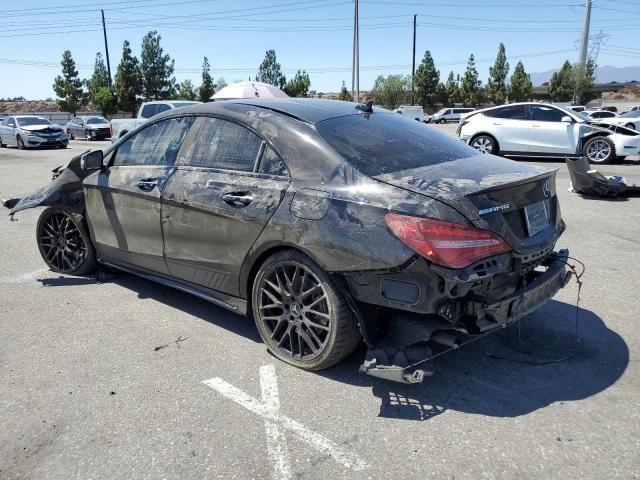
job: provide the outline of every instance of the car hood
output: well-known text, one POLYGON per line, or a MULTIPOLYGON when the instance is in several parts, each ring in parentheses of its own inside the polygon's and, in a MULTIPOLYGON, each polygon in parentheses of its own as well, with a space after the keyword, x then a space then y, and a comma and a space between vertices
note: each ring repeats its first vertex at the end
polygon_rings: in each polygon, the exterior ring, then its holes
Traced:
POLYGON ((640 135, 637 131, 627 128, 620 124, 607 123, 602 121, 592 120, 594 121, 586 122, 591 128, 592 126, 593 131, 597 131, 611 133, 615 133, 630 136, 636 136, 640 135))
POLYGON ((33 132, 58 132, 63 131, 63 128, 56 125, 40 124, 36 125, 21 126, 19 127, 21 130, 33 132))

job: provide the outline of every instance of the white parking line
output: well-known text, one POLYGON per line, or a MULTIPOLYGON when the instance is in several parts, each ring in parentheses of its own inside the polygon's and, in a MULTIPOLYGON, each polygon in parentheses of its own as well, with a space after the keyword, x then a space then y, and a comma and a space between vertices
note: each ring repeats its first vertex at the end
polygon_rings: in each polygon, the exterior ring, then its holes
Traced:
POLYGON ((292 478, 285 433, 288 430, 302 440, 346 467, 358 471, 366 468, 367 464, 354 453, 306 427, 300 423, 280 413, 280 405, 274 365, 268 365, 260 368, 260 379, 262 398, 258 400, 220 378, 216 377, 203 381, 203 383, 255 414, 264 419, 269 455, 274 468, 273 477, 277 480, 284 480, 292 478))

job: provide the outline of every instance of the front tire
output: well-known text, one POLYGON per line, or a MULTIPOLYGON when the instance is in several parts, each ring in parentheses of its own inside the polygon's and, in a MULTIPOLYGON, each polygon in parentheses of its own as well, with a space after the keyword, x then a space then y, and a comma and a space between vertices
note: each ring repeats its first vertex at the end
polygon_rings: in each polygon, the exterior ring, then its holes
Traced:
POLYGON ((70 140, 74 140, 75 138, 71 130, 69 129, 68 128, 67 133, 68 135, 70 140))
POLYGON ((85 130, 85 137, 86 141, 90 141, 92 140, 91 135, 89 130, 85 130))
POLYGON ((436 123, 441 124, 445 124, 446 122, 446 120, 445 119, 441 119, 436 123))
POLYGON ((586 141, 583 148, 583 155, 587 158, 590 163, 601 164, 611 163, 616 157, 615 147, 612 141, 605 137, 597 136, 586 141))
POLYGON ((322 370, 339 362, 350 354, 358 345, 360 338, 357 323, 344 295, 331 277, 307 256, 297 251, 289 250, 276 253, 268 258, 259 268, 252 289, 252 304, 253 316, 262 339, 272 354, 291 365, 308 370, 322 370))
POLYGON ((25 148, 26 148, 23 140, 21 136, 17 136, 16 141, 18 150, 25 150, 25 148))
POLYGON ((480 152, 484 154, 497 154, 498 148, 497 141, 492 137, 488 135, 482 134, 478 135, 471 140, 470 145, 471 146, 480 152))
POLYGON ((635 130, 636 128, 634 123, 629 123, 625 125, 625 127, 631 129, 631 130, 635 130))
POLYGON ((89 236, 85 227, 86 223, 83 215, 69 212, 59 207, 51 207, 43 211, 39 218, 36 230, 36 239, 41 256, 50 269, 55 272, 72 275, 83 275, 93 272, 96 268, 95 252, 89 236))

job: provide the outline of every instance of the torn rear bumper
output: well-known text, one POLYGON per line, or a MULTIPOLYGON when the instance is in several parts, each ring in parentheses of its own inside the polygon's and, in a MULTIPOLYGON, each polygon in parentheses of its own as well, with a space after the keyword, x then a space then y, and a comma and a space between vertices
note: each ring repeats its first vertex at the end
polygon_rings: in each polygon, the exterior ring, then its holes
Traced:
POLYGON ((510 294, 498 299, 480 296, 472 292, 459 301, 457 317, 447 319, 439 315, 422 315, 403 312, 393 316, 389 321, 389 327, 386 335, 369 348, 365 361, 359 370, 378 378, 405 383, 420 383, 425 377, 433 374, 432 361, 427 368, 425 364, 436 357, 497 331, 537 310, 555 295, 569 281, 571 273, 567 273, 566 266, 569 254, 568 250, 560 250, 547 256, 538 269, 527 274, 524 278, 528 279, 525 285, 510 294))

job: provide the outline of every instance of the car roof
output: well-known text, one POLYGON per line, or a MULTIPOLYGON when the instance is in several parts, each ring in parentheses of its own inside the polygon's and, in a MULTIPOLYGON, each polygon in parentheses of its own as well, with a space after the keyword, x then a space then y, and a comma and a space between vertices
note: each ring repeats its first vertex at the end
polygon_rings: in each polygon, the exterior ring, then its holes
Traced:
MULTIPOLYGON (((200 104, 181 108, 180 113, 222 113, 229 110, 234 110, 241 106, 249 106, 274 111, 310 124, 315 124, 328 119, 344 116, 364 114, 364 112, 356 108, 357 104, 351 102, 322 99, 290 98, 282 99, 245 99, 229 100, 200 104)), ((373 105, 373 113, 392 113, 380 106, 373 105)))

